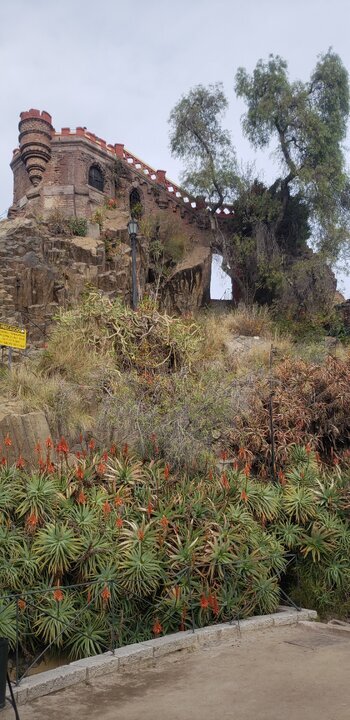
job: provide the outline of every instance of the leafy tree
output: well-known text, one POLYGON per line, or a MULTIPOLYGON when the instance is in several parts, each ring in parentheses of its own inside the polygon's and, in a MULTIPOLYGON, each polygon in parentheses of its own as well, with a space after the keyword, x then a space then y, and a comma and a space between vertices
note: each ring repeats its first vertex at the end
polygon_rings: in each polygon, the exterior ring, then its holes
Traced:
POLYGON ((293 312, 297 314, 308 310, 303 287, 324 286, 325 311, 334 290, 334 279, 330 270, 319 274, 319 261, 315 263, 308 244, 320 253, 325 263, 335 262, 346 251, 350 225, 350 182, 345 168, 344 143, 349 112, 349 89, 347 72, 338 56, 330 50, 319 59, 309 82, 289 81, 286 61, 278 56, 270 56, 267 61, 259 61, 251 76, 242 67, 236 72, 235 93, 245 101, 247 108, 243 121, 244 132, 254 147, 263 149, 273 145, 280 165, 280 173, 270 187, 265 186, 249 169, 240 173, 228 131, 222 129, 222 117, 228 106, 221 84, 195 87, 177 103, 170 115, 172 152, 186 164, 182 180, 192 194, 204 195, 211 206, 215 235, 214 246, 222 251, 227 270, 238 285, 244 300, 268 302, 281 296, 287 287, 289 299, 293 288, 293 312), (216 211, 227 202, 234 202, 234 215, 218 221, 216 211), (300 288, 296 271, 289 279, 290 269, 297 258, 302 274, 300 288))
POLYGON ((171 112, 169 120, 171 127, 171 149, 174 155, 185 161, 186 169, 182 179, 185 186, 192 192, 199 195, 204 195, 207 200, 213 204, 213 212, 222 205, 234 198, 237 179, 237 175, 235 154, 228 131, 221 128, 221 121, 228 105, 221 83, 216 83, 206 88, 200 85, 189 91, 188 96, 183 96, 171 112))
POLYGON ((349 93, 348 74, 338 55, 329 50, 325 55, 321 56, 309 81, 304 83, 300 81, 291 82, 288 77, 287 64, 281 57, 271 55, 266 63, 260 59, 251 77, 242 67, 237 71, 235 86, 237 96, 243 98, 248 108, 243 120, 243 129, 255 148, 266 148, 274 139, 277 143, 277 153, 284 173, 273 185, 280 186, 283 203, 287 203, 290 194, 301 193, 313 224, 313 238, 329 258, 337 257, 349 231, 349 181, 345 169, 344 148, 349 112, 349 93))

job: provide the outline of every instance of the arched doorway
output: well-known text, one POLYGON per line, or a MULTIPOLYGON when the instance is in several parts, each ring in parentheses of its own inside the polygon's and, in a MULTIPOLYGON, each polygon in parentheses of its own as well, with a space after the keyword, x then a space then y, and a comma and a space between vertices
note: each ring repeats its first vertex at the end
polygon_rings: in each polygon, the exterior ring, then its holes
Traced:
POLYGON ((210 294, 210 300, 223 300, 228 301, 232 300, 232 281, 230 276, 222 269, 223 258, 221 254, 214 253, 212 256, 211 277, 210 294))

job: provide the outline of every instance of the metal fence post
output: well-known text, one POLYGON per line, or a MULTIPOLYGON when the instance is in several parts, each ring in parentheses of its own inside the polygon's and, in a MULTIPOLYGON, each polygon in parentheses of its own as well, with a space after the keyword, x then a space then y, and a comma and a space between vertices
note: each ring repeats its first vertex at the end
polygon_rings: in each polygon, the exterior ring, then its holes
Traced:
POLYGON ((192 588, 191 577, 191 566, 188 566, 187 576, 189 588, 189 589, 190 608, 191 612, 192 632, 194 633, 196 628, 195 623, 194 611, 193 604, 192 588))

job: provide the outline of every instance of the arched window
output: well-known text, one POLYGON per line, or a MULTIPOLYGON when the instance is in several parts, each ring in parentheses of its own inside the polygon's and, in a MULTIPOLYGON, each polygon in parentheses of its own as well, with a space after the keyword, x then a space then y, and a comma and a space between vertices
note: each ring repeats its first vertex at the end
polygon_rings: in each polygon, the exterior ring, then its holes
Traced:
POLYGON ((94 164, 90 167, 89 172, 89 177, 88 181, 89 185, 93 187, 102 192, 104 188, 104 179, 103 174, 99 166, 94 164))
POLYGON ((130 212, 132 216, 137 218, 142 216, 142 208, 141 199, 139 191, 135 188, 133 188, 130 193, 129 200, 130 208, 130 212))

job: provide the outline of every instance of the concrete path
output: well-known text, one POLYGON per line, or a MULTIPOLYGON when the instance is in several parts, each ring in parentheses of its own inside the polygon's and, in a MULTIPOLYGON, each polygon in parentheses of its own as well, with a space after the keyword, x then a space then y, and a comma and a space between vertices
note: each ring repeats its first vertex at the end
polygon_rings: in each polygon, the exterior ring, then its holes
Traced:
MULTIPOLYGON (((350 637, 324 628, 311 629, 301 624, 297 626, 275 628, 246 635, 237 642, 198 650, 190 654, 181 653, 161 662, 154 667, 131 674, 102 676, 92 683, 73 687, 38 699, 19 708, 21 720, 47 720, 54 717, 63 720, 175 720, 349 720, 350 714, 349 670, 350 666, 350 637)), ((13 710, 7 709, 0 713, 0 720, 14 720, 13 710)))

